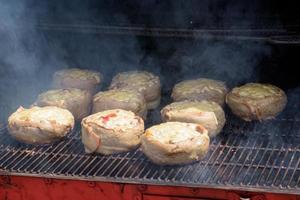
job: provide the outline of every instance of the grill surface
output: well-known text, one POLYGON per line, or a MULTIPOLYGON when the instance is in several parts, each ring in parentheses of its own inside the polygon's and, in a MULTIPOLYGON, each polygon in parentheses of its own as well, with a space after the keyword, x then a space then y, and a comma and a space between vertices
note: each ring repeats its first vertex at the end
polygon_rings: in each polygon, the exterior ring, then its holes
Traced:
MULTIPOLYGON (((261 123, 257 122, 246 123, 231 115, 227 115, 227 121, 223 133, 212 140, 209 152, 203 161, 183 166, 158 166, 150 162, 139 149, 126 153, 107 156, 85 154, 80 139, 80 126, 65 139, 52 145, 44 146, 34 146, 21 144, 13 140, 3 127, 0 132, 0 174, 7 175, 35 176, 42 177, 91 180, 133 183, 168 185, 176 185, 194 187, 207 187, 254 191, 267 191, 300 194, 300 124, 298 100, 300 96, 296 96, 295 101, 289 101, 286 111, 275 119, 261 123)), ((159 111, 153 111, 149 115, 151 123, 157 123, 159 111)))

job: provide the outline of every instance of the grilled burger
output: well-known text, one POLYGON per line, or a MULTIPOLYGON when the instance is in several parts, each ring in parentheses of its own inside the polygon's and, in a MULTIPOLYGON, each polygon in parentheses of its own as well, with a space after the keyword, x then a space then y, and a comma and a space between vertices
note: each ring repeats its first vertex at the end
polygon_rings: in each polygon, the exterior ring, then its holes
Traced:
POLYGON ((221 106, 215 102, 203 100, 199 102, 195 101, 194 102, 190 101, 175 102, 168 105, 164 107, 161 111, 161 116, 163 121, 171 121, 186 122, 200 124, 204 126, 208 131, 208 136, 212 137, 216 136, 222 129, 225 123, 225 115, 223 110, 221 106))
POLYGON ((64 89, 50 90, 39 95, 35 103, 35 105, 40 106, 55 106, 69 110, 73 115, 75 119, 76 120, 80 120, 90 114, 91 109, 92 99, 92 97, 89 91, 74 88, 70 88, 68 89, 64 89))
POLYGON ((259 120, 263 120, 273 118, 283 110, 287 102, 287 97, 283 90, 273 85, 269 84, 252 83, 248 83, 240 87, 233 88, 232 92, 229 92, 226 98, 227 103, 233 113, 246 121, 259 120))
POLYGON ((210 140, 206 130, 203 126, 191 123, 175 122, 167 122, 159 125, 153 126, 146 130, 142 136, 141 145, 142 150, 148 158, 157 164, 165 165, 182 164, 188 163, 202 159, 208 151, 209 145, 210 140))
POLYGON ((112 80, 111 84, 109 88, 111 89, 126 88, 134 90, 139 92, 143 94, 147 104, 147 109, 153 109, 157 107, 160 103, 161 93, 161 86, 160 82, 159 77, 149 72, 145 71, 127 71, 129 72, 125 72, 117 74, 112 80))
POLYGON ((217 103, 222 106, 224 103, 226 94, 228 90, 226 86, 223 82, 215 80, 203 78, 198 79, 182 81, 174 86, 171 97, 175 101, 182 101, 186 100, 195 101, 199 101, 204 100, 213 101, 217 103))
POLYGON ((99 85, 101 81, 101 77, 102 75, 98 72, 97 72, 90 70, 86 70, 75 68, 68 68, 70 69, 65 69, 55 72, 53 76, 53 84, 54 88, 60 88, 64 89, 69 88, 76 88, 90 91, 93 94, 95 94, 99 85))
POLYGON ((147 112, 146 103, 143 95, 135 91, 126 89, 115 89, 97 93, 94 97, 93 100, 93 111, 91 112, 95 113, 106 110, 117 109, 122 109, 126 110, 131 111, 140 116, 144 119, 146 118, 147 112))
POLYGON ((120 109, 116 109, 112 110, 108 110, 91 115, 83 119, 81 124, 82 126, 82 141, 85 147, 85 151, 88 153, 92 153, 95 152, 107 155, 110 154, 128 151, 132 150, 140 145, 140 137, 144 131, 144 123, 142 119, 131 111, 127 111, 120 109))
POLYGON ((8 118, 8 130, 11 136, 18 140, 18 141, 30 144, 45 144, 50 143, 62 138, 68 134, 74 127, 74 118, 72 114, 68 110, 52 106, 47 106, 45 107, 34 107, 27 109, 21 107, 8 118))

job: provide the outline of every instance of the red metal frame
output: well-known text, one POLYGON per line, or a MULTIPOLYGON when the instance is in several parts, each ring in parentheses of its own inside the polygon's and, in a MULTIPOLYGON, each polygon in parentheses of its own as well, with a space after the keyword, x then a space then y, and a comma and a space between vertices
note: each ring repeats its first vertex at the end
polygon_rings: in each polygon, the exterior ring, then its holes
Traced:
POLYGON ((55 200, 59 199, 70 200, 120 200, 190 200, 238 200, 242 199, 261 200, 300 200, 300 196, 283 194, 261 193, 244 192, 236 191, 231 191, 215 189, 179 187, 146 185, 136 184, 109 183, 105 182, 95 182, 76 180, 68 180, 56 179, 40 178, 13 176, 0 176, 0 199, 11 200, 55 200))

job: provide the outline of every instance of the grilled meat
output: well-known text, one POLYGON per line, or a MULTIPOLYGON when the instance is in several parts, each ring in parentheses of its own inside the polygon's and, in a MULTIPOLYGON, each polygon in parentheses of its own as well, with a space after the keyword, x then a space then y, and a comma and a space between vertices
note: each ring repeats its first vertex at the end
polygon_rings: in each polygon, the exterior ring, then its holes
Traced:
POLYGON ((240 87, 233 88, 232 92, 229 92, 226 98, 227 103, 233 113, 246 121, 259 120, 263 120, 273 118, 283 110, 287 102, 287 97, 283 90, 273 85, 269 84, 252 83, 248 83, 240 87))
POLYGON ((45 107, 34 107, 27 109, 21 107, 8 118, 8 130, 11 136, 18 140, 18 141, 30 144, 45 144, 50 143, 62 138, 68 134, 74 127, 74 118, 72 114, 68 110, 52 106, 47 106, 45 107))
POLYGON ((222 106, 223 106, 228 89, 224 83, 220 81, 209 79, 203 78, 198 79, 182 81, 174 86, 171 97, 175 101, 185 101, 183 100, 199 101, 204 100, 213 101, 217 103, 222 106))
POLYGON ((111 89, 126 88, 139 92, 143 94, 147 104, 147 109, 153 109, 157 107, 160 103, 161 93, 161 86, 159 77, 149 72, 143 71, 130 71, 126 72, 123 72, 116 75, 112 80, 111 84, 109 88, 111 89))
POLYGON ((106 110, 117 109, 122 109, 126 110, 131 111, 145 119, 147 115, 147 112, 146 103, 143 95, 135 91, 126 89, 115 89, 97 93, 94 97, 93 100, 93 111, 91 112, 95 113, 106 110))
POLYGON ((191 123, 175 122, 168 122, 153 126, 146 130, 142 137, 141 146, 142 150, 148 158, 152 161, 157 164, 165 165, 184 164, 200 160, 205 156, 208 151, 209 145, 210 140, 206 130, 203 126, 191 123))
POLYGON ((208 131, 208 136, 212 137, 216 136, 222 129, 225 123, 225 115, 223 110, 221 106, 215 102, 203 100, 199 102, 195 101, 189 101, 175 102, 168 105, 164 107, 161 111, 162 121, 171 121, 186 122, 200 124, 204 126, 208 131))
POLYGON ((144 123, 142 119, 131 111, 127 111, 120 109, 116 109, 114 110, 108 110, 91 115, 83 119, 81 124, 82 126, 82 141, 85 147, 85 151, 88 153, 92 153, 94 152, 104 154, 106 155, 116 153, 128 151, 134 149, 140 145, 140 137, 144 131, 144 123))
POLYGON ((35 103, 35 105, 40 106, 55 106, 69 110, 73 115, 75 119, 76 120, 80 120, 85 117, 90 113, 92 105, 92 97, 89 91, 74 88, 70 88, 68 89, 64 89, 50 90, 43 93, 39 95, 35 103))
POLYGON ((86 70, 75 68, 68 68, 70 69, 65 69, 55 72, 53 76, 53 87, 56 88, 60 88, 64 89, 69 88, 76 88, 90 91, 93 94, 95 94, 99 85, 100 84, 102 75, 98 72, 90 70, 86 70))

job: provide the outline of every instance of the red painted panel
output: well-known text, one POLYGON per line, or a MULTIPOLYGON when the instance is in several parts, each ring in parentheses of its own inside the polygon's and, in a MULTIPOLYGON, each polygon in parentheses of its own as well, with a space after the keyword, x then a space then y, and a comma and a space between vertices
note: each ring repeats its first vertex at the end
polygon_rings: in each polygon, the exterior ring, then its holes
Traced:
POLYGON ((72 180, 51 179, 13 176, 0 176, 0 199, 11 200, 52 200, 56 199, 71 200, 200 200, 204 199, 215 200, 240 200, 240 197, 249 198, 252 200, 300 200, 300 197, 293 195, 283 195, 267 193, 255 193, 214 189, 193 188, 183 187, 160 186, 125 184, 117 183, 95 182, 72 180))

